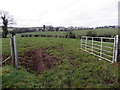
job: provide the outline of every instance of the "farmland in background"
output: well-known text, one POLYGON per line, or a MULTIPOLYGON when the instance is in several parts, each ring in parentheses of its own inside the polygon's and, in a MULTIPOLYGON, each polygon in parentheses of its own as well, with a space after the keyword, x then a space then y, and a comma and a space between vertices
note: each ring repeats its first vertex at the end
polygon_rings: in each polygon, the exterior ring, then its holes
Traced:
POLYGON ((92 31, 96 33, 95 34, 99 36, 102 35, 113 35, 113 36, 118 34, 118 29, 117 28, 115 29, 110 28, 106 29, 99 29, 87 30, 83 31, 85 30, 79 31, 74 31, 76 35, 82 35, 80 36, 85 35, 86 35, 88 31, 92 31))
MULTIPOLYGON (((104 28, 100 29, 96 29, 82 30, 77 30, 73 31, 75 30, 71 31, 77 36, 81 36, 85 35, 90 31, 91 31, 97 35, 97 36, 101 36, 108 35, 114 36, 118 34, 118 29, 116 28, 104 28)), ((56 35, 61 36, 59 35, 64 36, 70 31, 48 31, 42 32, 44 31, 38 31, 40 32, 35 32, 21 33, 19 33, 16 35, 20 37, 23 33, 23 36, 25 34, 29 34, 36 35, 34 34, 45 35, 56 35)), ((12 28, 8 28, 9 32, 10 31, 14 30, 12 28)), ((2 32, 2 28, 0 28, 0 32, 2 32)), ((8 35, 9 37, 12 35, 8 35)))
MULTIPOLYGON (((97 36, 101 36, 108 35, 114 36, 118 34, 118 29, 116 28, 109 28, 105 29, 96 29, 82 30, 73 31, 75 30, 71 31, 76 34, 74 35, 78 35, 81 36, 85 35, 90 31, 94 32, 97 36)), ((17 35, 20 36, 22 34, 32 34, 33 35, 38 34, 51 35, 63 35, 63 36, 67 34, 69 31, 48 31, 44 32, 36 32, 22 33, 17 35)))

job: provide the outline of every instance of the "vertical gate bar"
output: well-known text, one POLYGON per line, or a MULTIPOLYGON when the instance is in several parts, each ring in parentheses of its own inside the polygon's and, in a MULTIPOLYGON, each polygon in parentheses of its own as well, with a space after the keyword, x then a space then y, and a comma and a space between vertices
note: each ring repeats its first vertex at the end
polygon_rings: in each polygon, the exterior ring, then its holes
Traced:
POLYGON ((86 41, 85 46, 85 50, 87 50, 87 35, 86 37, 86 41))
POLYGON ((116 40, 116 36, 114 37, 114 41, 113 52, 113 58, 112 63, 115 62, 115 54, 116 42, 115 44, 116 40))
POLYGON ((92 54, 93 52, 93 36, 92 38, 92 54))
POLYGON ((116 35, 115 43, 116 41, 115 46, 115 58, 114 62, 117 62, 117 56, 118 50, 117 52, 118 48, 118 35, 116 35))
POLYGON ((84 37, 84 48, 86 51, 86 37, 84 37))
POLYGON ((101 44, 100 53, 100 57, 102 57, 102 49, 103 45, 102 47, 103 42, 103 38, 101 36, 101 44))
MULTIPOLYGON (((86 39, 85 41, 85 51, 86 49, 86 39)), ((87 37, 84 38, 87 39, 87 37)))
POLYGON ((81 50, 82 48, 82 36, 81 38, 81 50))

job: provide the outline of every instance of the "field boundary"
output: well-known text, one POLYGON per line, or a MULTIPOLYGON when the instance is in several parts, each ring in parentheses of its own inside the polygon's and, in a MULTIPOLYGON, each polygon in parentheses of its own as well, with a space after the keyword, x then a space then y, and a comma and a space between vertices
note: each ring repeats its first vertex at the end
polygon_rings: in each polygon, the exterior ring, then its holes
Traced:
POLYGON ((81 49, 85 51, 98 57, 102 59, 104 59, 108 61, 114 63, 112 62, 117 62, 118 47, 118 36, 117 34, 114 38, 106 37, 96 37, 82 36, 81 39, 81 49))
POLYGON ((78 35, 74 37, 70 37, 65 35, 51 35, 39 34, 22 34, 21 37, 50 37, 63 38, 71 38, 80 39, 82 37, 78 35))

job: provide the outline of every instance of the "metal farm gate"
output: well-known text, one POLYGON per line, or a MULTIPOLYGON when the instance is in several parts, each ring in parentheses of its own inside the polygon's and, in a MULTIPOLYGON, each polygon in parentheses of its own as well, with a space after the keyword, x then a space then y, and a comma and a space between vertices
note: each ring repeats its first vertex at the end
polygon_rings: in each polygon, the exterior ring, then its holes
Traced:
POLYGON ((114 38, 104 37, 96 37, 82 36, 81 39, 81 49, 89 53, 99 57, 108 61, 113 62, 111 63, 116 62, 117 62, 117 57, 118 43, 118 36, 117 34, 114 38))

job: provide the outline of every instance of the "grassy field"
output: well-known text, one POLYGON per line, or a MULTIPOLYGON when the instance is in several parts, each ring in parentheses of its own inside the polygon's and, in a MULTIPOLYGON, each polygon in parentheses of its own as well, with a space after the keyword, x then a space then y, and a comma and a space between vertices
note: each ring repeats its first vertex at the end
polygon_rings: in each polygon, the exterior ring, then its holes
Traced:
MULTIPOLYGON (((36 73, 31 73, 27 71, 21 66, 18 67, 21 69, 17 70, 16 70, 10 65, 3 66, 2 73, 3 82, 2 80, 3 89, 4 88, 48 88, 46 87, 53 88, 115 88, 119 87, 118 82, 118 77, 120 80, 118 69, 117 63, 113 63, 113 64, 109 62, 104 60, 98 61, 99 58, 87 53, 80 49, 80 40, 78 39, 49 38, 35 37, 31 37, 33 38, 17 38, 17 43, 18 53, 19 57, 25 53, 23 52, 25 52, 40 48, 46 48, 48 53, 60 59, 60 61, 56 63, 55 67, 52 69, 48 70, 43 73, 39 75, 34 74, 36 73), (57 47, 59 49, 54 49, 57 47)), ((3 54, 10 54, 9 45, 9 39, 7 38, 8 39, 3 39, 3 54)))
MULTIPOLYGON (((77 34, 75 35, 80 35, 80 36, 85 35, 89 32, 87 31, 92 31, 96 33, 96 35, 112 35, 113 36, 118 34, 118 29, 116 28, 117 29, 110 28, 106 28, 108 29, 97 29, 89 30, 85 30, 73 31, 73 33, 77 34)), ((67 34, 69 32, 63 31, 58 31, 54 32, 52 31, 49 31, 45 32, 37 32, 23 33, 24 34, 38 34, 51 35, 63 35, 63 36, 67 34)), ((21 34, 18 34, 19 37, 21 34)))

